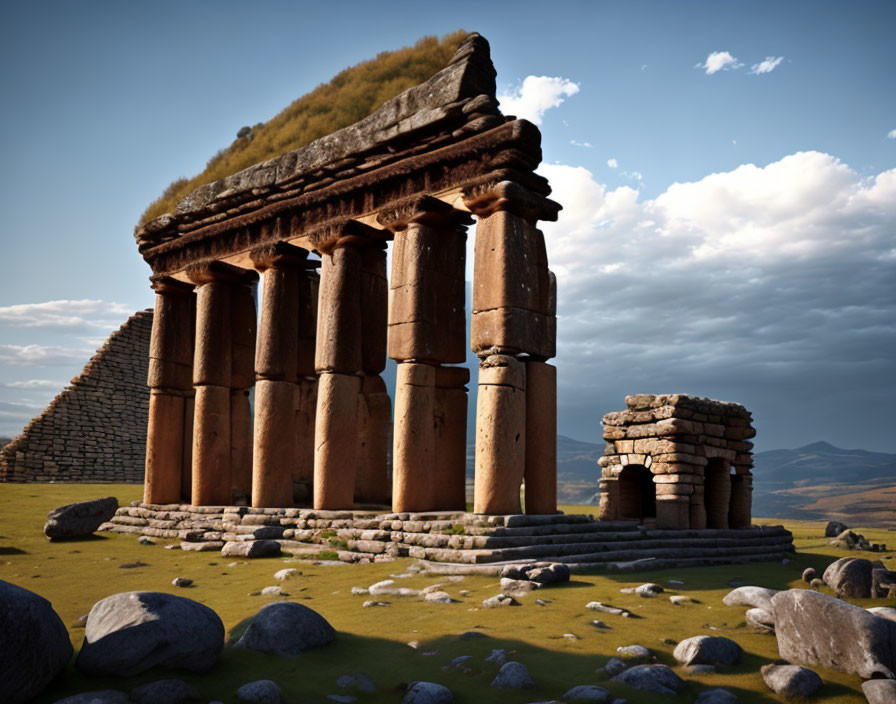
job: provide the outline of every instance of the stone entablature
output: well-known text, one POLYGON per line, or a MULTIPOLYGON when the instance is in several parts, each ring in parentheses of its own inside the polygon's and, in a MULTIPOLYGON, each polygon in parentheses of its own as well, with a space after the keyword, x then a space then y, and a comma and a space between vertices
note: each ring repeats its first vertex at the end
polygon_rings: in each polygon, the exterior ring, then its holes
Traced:
POLYGON ((598 461, 602 469, 600 515, 602 519, 636 519, 669 529, 742 528, 751 526, 752 458, 752 439, 755 435, 751 415, 742 405, 680 394, 668 395, 638 395, 626 396, 627 410, 606 414, 603 418, 605 453, 598 461))
POLYGON ((156 504, 183 501, 199 506, 248 503, 264 509, 310 503, 316 509, 350 509, 356 504, 389 504, 397 512, 465 509, 465 481, 467 369, 450 366, 464 362, 467 343, 480 358, 474 505, 479 514, 520 512, 520 486, 526 480, 526 513, 556 512, 556 369, 547 362, 556 350, 556 287, 537 220, 556 220, 560 206, 547 198, 551 187, 534 171, 541 160, 540 133, 534 125, 499 113, 488 43, 474 33, 463 41, 447 67, 427 81, 392 99, 364 120, 303 147, 193 191, 175 210, 135 229, 139 251, 152 269, 157 302, 149 374, 151 396, 147 437, 145 501, 156 504), (472 322, 467 341, 464 280, 467 228, 477 216, 472 322), (387 440, 391 403, 381 376, 388 356, 398 363, 390 488, 387 440), (256 315, 254 301, 259 274, 263 275, 261 311, 256 315), (394 239, 391 277, 386 268, 385 243, 394 239), (247 393, 254 386, 256 403, 253 429, 247 393))

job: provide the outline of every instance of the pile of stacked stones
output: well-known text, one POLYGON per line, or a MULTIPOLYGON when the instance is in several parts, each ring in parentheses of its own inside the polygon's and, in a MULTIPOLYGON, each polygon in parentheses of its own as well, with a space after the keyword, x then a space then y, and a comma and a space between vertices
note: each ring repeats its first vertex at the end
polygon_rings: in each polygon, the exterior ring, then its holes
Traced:
POLYGON ((143 480, 149 392, 145 384, 153 311, 141 311, 132 316, 120 329, 111 335, 84 368, 44 411, 27 425, 21 434, 0 450, 0 482, 138 482, 143 480))
POLYGON ((626 396, 627 410, 606 414, 603 419, 606 448, 598 463, 602 466, 600 519, 640 519, 655 516, 657 528, 733 528, 748 527, 751 521, 752 443, 747 440, 755 436, 751 414, 741 405, 685 395, 640 395, 626 396), (644 499, 645 483, 649 496, 644 499))

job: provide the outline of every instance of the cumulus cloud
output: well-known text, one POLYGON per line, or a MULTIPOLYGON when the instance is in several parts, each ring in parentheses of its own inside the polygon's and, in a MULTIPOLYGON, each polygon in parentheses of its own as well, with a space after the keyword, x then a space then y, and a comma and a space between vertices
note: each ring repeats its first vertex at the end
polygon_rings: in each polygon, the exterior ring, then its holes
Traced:
POLYGON ((124 304, 99 300, 84 299, 82 300, 60 300, 38 303, 20 304, 0 307, 0 324, 18 327, 67 329, 86 327, 98 327, 107 328, 111 324, 120 325, 123 317, 134 311, 124 304))
POLYGON ((544 113, 549 109, 557 107, 563 103, 566 98, 579 92, 580 85, 566 78, 530 75, 526 77, 515 91, 497 96, 505 114, 510 114, 529 120, 535 124, 540 125, 544 113))
POLYGON ((582 167, 545 164, 539 170, 550 180, 555 198, 565 206, 558 223, 544 225, 550 261, 558 276, 558 365, 561 399, 561 426, 576 428, 577 416, 590 412, 592 425, 595 400, 603 410, 617 409, 626 393, 684 391, 741 401, 758 411, 758 420, 780 413, 780 424, 766 424, 764 439, 773 446, 797 446, 781 429, 798 413, 805 419, 842 412, 851 422, 868 424, 867 407, 883 379, 896 377, 896 328, 892 316, 896 301, 896 168, 865 179, 834 156, 817 152, 800 152, 763 166, 748 164, 689 183, 675 183, 654 199, 640 200, 638 191, 628 187, 608 188, 582 167))
POLYGON ((11 345, 0 345, 0 364, 8 364, 16 366, 51 366, 70 365, 79 361, 83 366, 96 350, 87 348, 78 349, 53 345, 11 345))
POLYGON ((581 147, 588 148, 592 148, 593 144, 587 141, 570 140, 570 144, 581 147))
POLYGON ((9 388, 35 390, 57 390, 65 386, 66 382, 55 381, 44 379, 30 379, 28 380, 16 381, 5 383, 0 385, 9 388))
POLYGON ((704 62, 696 64, 695 68, 702 68, 708 76, 723 70, 735 70, 742 67, 743 63, 739 62, 729 51, 717 51, 709 54, 704 62))
POLYGON ((783 56, 776 57, 772 56, 767 56, 764 60, 756 64, 753 64, 750 70, 750 74, 757 75, 773 72, 772 71, 781 64, 784 59, 783 56))
POLYGON ((607 160, 607 166, 610 168, 614 169, 618 168, 618 162, 616 158, 611 158, 607 160))
POLYGON ((896 139, 896 129, 894 129, 890 131, 887 136, 890 139, 896 139))

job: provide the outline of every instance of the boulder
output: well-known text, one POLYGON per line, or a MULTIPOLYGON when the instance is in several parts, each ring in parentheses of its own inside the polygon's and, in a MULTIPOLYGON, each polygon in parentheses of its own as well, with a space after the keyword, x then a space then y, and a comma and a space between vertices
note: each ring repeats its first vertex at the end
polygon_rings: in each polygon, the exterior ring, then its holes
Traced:
POLYGON ((718 688, 705 690, 699 694, 695 701, 695 704, 736 704, 738 697, 727 690, 718 688))
POLYGON ((685 687, 685 683, 672 669, 665 665, 655 664, 651 665, 639 665, 625 670, 613 678, 613 681, 622 683, 632 688, 649 693, 668 695, 677 694, 685 687))
POLYGON ((400 704, 447 704, 453 701, 453 694, 448 688, 438 684, 429 682, 414 682, 410 684, 400 704))
POLYGON ((235 646, 269 654, 294 657, 307 650, 327 645, 335 640, 336 632, 326 619, 315 611, 301 604, 290 602, 279 602, 266 605, 253 617, 246 631, 235 646))
POLYGON ((535 684, 525 666, 518 662, 512 661, 504 663, 491 683, 491 687, 501 689, 531 689, 535 688, 535 684))
POLYGON ((104 522, 111 520, 118 508, 118 500, 114 497, 108 497, 88 501, 75 503, 63 506, 50 511, 44 529, 46 536, 52 540, 84 537, 92 535, 104 522))
POLYGON ((482 606, 485 608, 495 608, 505 606, 520 606, 520 604, 514 597, 502 593, 482 601, 482 606))
POLYGON ((861 558, 846 557, 837 560, 829 565, 823 575, 823 580, 840 598, 871 598, 872 572, 875 566, 871 561, 861 558))
POLYGON ((275 557, 281 555, 281 548, 280 543, 275 540, 251 540, 249 541, 230 541, 225 543, 221 551, 222 556, 229 557, 241 557, 254 558, 275 557))
POLYGON ((829 538, 834 538, 838 536, 848 529, 848 526, 838 521, 831 521, 826 525, 824 537, 829 538))
POLYGON ((130 692, 130 700, 136 704, 198 704, 202 699, 201 693, 193 686, 181 680, 175 679, 163 679, 138 686, 130 692))
POLYGON ((281 690, 277 684, 271 680, 258 680, 241 686, 236 692, 237 701, 249 704, 281 704, 283 701, 281 690))
POLYGON ((764 609, 754 608, 748 610, 745 615, 746 623, 756 629, 765 633, 773 633, 775 627, 773 614, 764 609))
POLYGON ((542 566, 530 568, 527 572, 527 579, 541 584, 553 584, 569 582, 570 578, 570 571, 568 565, 561 563, 555 563, 548 566, 542 566))
POLYGON ((867 681, 862 684, 862 691, 866 698, 869 704, 891 704, 896 701, 896 680, 886 679, 875 679, 867 681))
POLYGON ((588 703, 605 704, 612 701, 612 696, 609 691, 601 687, 593 685, 579 685, 570 689, 561 696, 562 700, 570 704, 583 704, 588 703))
POLYGON ((66 628, 49 601, 30 591, 7 582, 0 580, 0 701, 15 704, 29 700, 41 692, 65 667, 71 657, 73 650, 66 628))
POLYGON ((768 664, 760 668, 763 679, 770 690, 786 698, 808 698, 818 690, 823 684, 819 675, 810 669, 801 666, 768 664))
POLYGON ((644 598, 651 598, 663 592, 665 590, 661 585, 653 583, 644 583, 635 588, 635 593, 644 598))
POLYGON ((617 652, 627 658, 645 660, 651 657, 650 650, 640 644, 635 644, 633 645, 623 646, 617 647, 617 652))
POLYGON ((729 606, 745 606, 753 608, 761 608, 766 610, 770 610, 771 598, 779 592, 777 590, 754 586, 741 586, 728 593, 723 599, 723 603, 729 606))
POLYGON ((896 678, 896 623, 841 600, 809 590, 794 589, 781 592, 772 598, 772 609, 779 652, 781 657, 789 661, 826 667, 869 679, 877 677, 896 678))
POLYGON ((611 657, 604 666, 604 670, 610 678, 614 677, 629 667, 629 664, 620 659, 615 657, 611 657))
POLYGON ((892 621, 896 621, 896 608, 890 607, 873 607, 866 610, 875 615, 892 621))
POLYGON ((711 665, 734 665, 740 662, 743 652, 741 646, 734 641, 725 637, 700 635, 682 640, 676 647, 672 656, 680 663, 686 665, 702 664, 711 665))
POLYGON ((96 603, 88 614, 84 641, 75 664, 80 671, 88 675, 115 675, 129 677, 139 674, 156 665, 202 672, 215 664, 224 644, 224 626, 217 614, 210 608, 187 598, 156 592, 126 592, 112 595, 96 603))
POLYGON ((129 700, 128 695, 124 692, 117 690, 99 690, 73 695, 57 701, 53 704, 128 704, 129 700))
POLYGON ((892 571, 882 567, 876 567, 872 568, 871 598, 890 598, 896 588, 896 571, 892 571))
POLYGON ((807 567, 802 574, 802 579, 805 583, 810 584, 817 576, 815 568, 811 567, 807 567))

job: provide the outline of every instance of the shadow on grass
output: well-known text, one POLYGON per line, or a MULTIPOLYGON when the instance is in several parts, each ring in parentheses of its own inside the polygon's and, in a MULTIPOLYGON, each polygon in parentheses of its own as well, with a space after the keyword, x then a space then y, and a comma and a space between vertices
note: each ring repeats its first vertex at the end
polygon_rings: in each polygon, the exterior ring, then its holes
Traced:
POLYGON ((67 544, 90 543, 98 543, 110 540, 109 536, 96 534, 92 534, 87 536, 76 537, 56 538, 50 539, 50 542, 54 544, 67 544))
MULTIPOLYGON (((326 702, 329 694, 355 695, 361 704, 396 704, 407 684, 416 680, 440 683, 452 690, 456 704, 469 704, 486 701, 498 704, 522 704, 530 701, 559 699, 570 687, 589 683, 609 689, 614 698, 624 698, 631 704, 656 703, 656 695, 640 692, 609 679, 601 669, 610 656, 578 653, 561 646, 554 650, 515 640, 495 638, 484 632, 482 637, 463 639, 458 633, 424 641, 415 648, 398 641, 340 633, 334 643, 293 658, 272 656, 227 645, 212 670, 200 674, 158 667, 133 678, 87 678, 70 665, 36 703, 47 704, 76 693, 112 688, 126 692, 141 684, 167 678, 180 678, 199 688, 205 700, 235 701, 234 693, 241 685, 260 679, 273 679, 282 690, 286 702, 326 702), (485 660, 497 649, 506 651, 507 661, 520 661, 529 669, 537 688, 528 690, 499 690, 489 687, 501 664, 485 660), (336 680, 343 674, 363 672, 375 682, 376 692, 368 693, 337 687, 336 680), (472 656, 458 667, 449 665, 458 656, 472 656)), ((657 662, 674 667, 687 684, 682 694, 662 698, 669 702, 692 702, 700 692, 720 685, 697 682, 679 668, 669 654, 658 653, 657 662)), ((771 660, 747 652, 740 666, 720 668, 720 675, 754 673, 771 660)), ((768 691, 723 685, 738 696, 740 704, 768 702, 768 691)), ((826 684, 825 694, 856 694, 841 685, 826 684)), ((248 619, 230 630, 231 639, 244 630, 248 619)))
POLYGON ((0 547, 0 555, 19 555, 28 554, 27 551, 22 550, 18 548, 12 547, 0 547))

